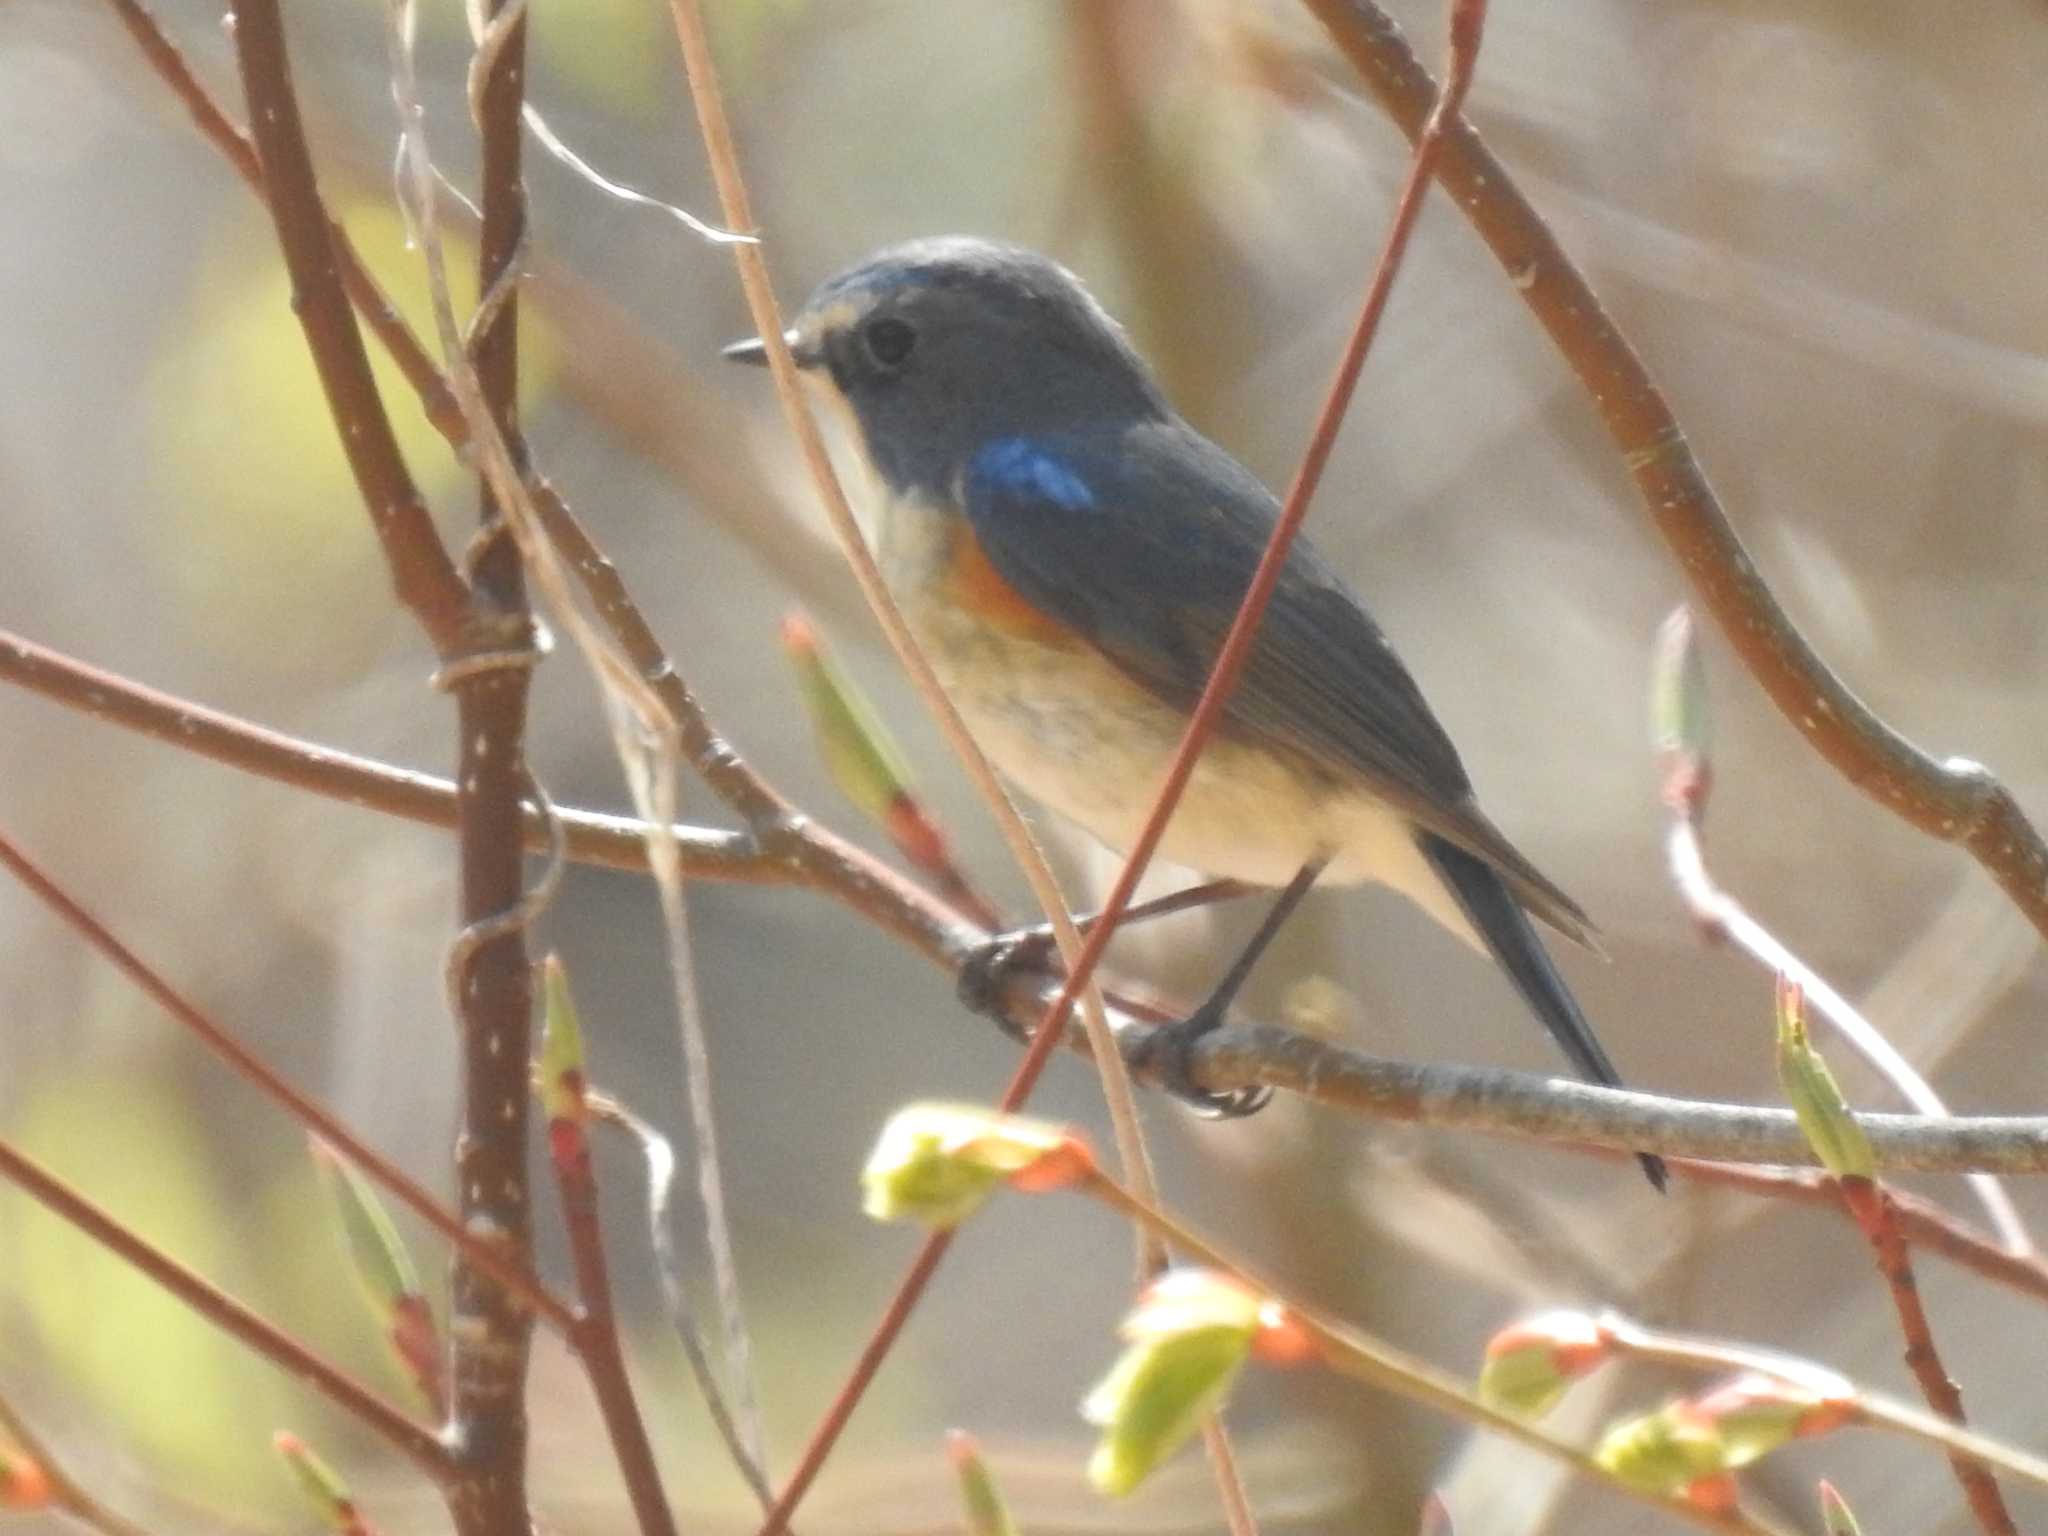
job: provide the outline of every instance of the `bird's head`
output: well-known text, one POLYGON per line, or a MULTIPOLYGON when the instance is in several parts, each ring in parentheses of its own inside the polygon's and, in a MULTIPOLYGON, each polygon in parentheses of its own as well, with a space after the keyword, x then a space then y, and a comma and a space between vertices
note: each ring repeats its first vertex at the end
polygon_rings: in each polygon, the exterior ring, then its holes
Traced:
MULTIPOLYGON (((849 409, 876 470, 894 490, 942 490, 985 443, 1037 433, 1109 430, 1168 413, 1166 403, 1122 331, 1071 273, 1046 257, 1022 248, 964 237, 944 237, 889 247, 823 283, 796 316, 786 336, 798 365, 849 409)), ((733 361, 765 362, 764 344, 753 338, 724 349, 733 361)))

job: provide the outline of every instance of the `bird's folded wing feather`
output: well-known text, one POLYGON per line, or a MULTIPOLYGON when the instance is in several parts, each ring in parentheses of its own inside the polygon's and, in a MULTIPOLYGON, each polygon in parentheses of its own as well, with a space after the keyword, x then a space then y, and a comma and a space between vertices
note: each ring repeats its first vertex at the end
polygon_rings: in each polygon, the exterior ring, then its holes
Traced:
MULTIPOLYGON (((1138 684, 1178 709, 1193 708, 1270 535, 1279 507, 1268 489, 1226 453, 1177 420, 1158 420, 1103 434, 1064 434, 990 444, 965 471, 960 492, 978 543, 997 572, 1026 600, 1074 629, 1138 684)), ((1493 865, 1529 909, 1572 938, 1591 943, 1591 927, 1583 912, 1514 849, 1478 808, 1454 747, 1386 638, 1350 591, 1307 545, 1295 544, 1222 725, 1229 735, 1280 743, 1310 762, 1352 778, 1405 815, 1493 865)))

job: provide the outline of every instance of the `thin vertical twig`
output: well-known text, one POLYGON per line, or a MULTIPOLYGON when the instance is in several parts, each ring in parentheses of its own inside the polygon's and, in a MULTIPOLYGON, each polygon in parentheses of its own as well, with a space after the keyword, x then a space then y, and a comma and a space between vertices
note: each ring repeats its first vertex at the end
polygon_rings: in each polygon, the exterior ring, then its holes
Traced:
POLYGON ((590 1113, 580 1067, 573 1082, 543 1084, 543 1094, 557 1101, 570 1100, 568 1112, 552 1114, 548 1127, 548 1143, 583 1309, 571 1341, 585 1364, 642 1536, 675 1536, 675 1525, 643 1417, 631 1384, 619 1335, 599 1206, 599 1193, 587 1129, 590 1113))
MULTIPOLYGON (((830 523, 863 594, 898 659, 994 819, 1006 845, 1052 927, 1056 943, 1070 968, 1079 961, 1085 947, 1041 848, 951 702, 887 590, 803 399, 783 333, 780 311, 759 245, 751 242, 732 245, 748 307, 765 345, 776 392, 824 503, 830 523)), ((671 0, 671 11, 700 128, 727 225, 742 234, 752 231, 754 222, 698 0, 671 0)), ((1076 990, 1122 1164, 1128 1176, 1149 1191, 1155 1184, 1126 1066, 1116 1046, 1101 992, 1084 977, 1076 990)), ((1163 1255, 1141 1230, 1137 1233, 1141 1270, 1164 1263, 1163 1255)), ((770 1528, 781 1529, 787 1509, 769 1515, 770 1528)))
MULTIPOLYGON (((765 1456, 752 1361, 725 1198, 711 1091, 708 1045, 697 991, 678 841, 673 833, 685 750, 701 763, 712 755, 694 752, 689 728, 705 723, 685 692, 679 698, 659 685, 676 680, 668 664, 637 667, 625 638, 600 631, 583 613, 567 580, 572 564, 596 604, 601 590, 623 592, 608 561, 583 559, 592 549, 559 498, 531 477, 522 444, 488 395, 458 332, 439 227, 439 186, 427 145, 415 78, 407 5, 394 7, 394 89, 404 126, 403 166, 453 390, 466 422, 482 476, 491 486, 506 534, 580 650, 600 689, 616 753, 645 831, 647 859, 661 905, 682 1047, 702 1202, 738 1422, 756 1464, 765 1456), (554 544, 550 520, 577 535, 573 551, 554 544)), ((481 127, 490 114, 483 82, 501 70, 505 50, 525 19, 524 0, 510 0, 487 20, 473 15, 476 49, 471 71, 472 108, 481 127)), ((779 809, 779 801, 729 752, 730 761, 708 764, 738 794, 779 809)), ((480 302, 479 332, 516 298, 517 273, 509 263, 480 302)), ((501 117, 492 130, 517 139, 517 125, 501 117)))
MULTIPOLYGON (((527 1149, 533 1000, 526 931, 533 914, 527 899, 521 811, 532 781, 524 756, 532 671, 540 656, 520 556, 489 475, 478 474, 478 532, 465 557, 474 604, 493 639, 442 681, 455 695, 459 736, 457 769, 462 929, 449 956, 450 987, 460 1008, 464 1095, 457 1149, 458 1190, 464 1220, 516 1253, 531 1251, 532 1185, 527 1149)), ((459 1353, 451 1405, 459 1441, 480 1475, 451 1490, 451 1512, 463 1536, 526 1528, 529 1419, 525 1391, 531 1343, 530 1319, 515 1297, 470 1265, 458 1264, 451 1281, 451 1336, 459 1353), (463 1360, 466 1338, 489 1342, 463 1360)), ((468 357, 490 419, 517 446, 518 332, 517 265, 526 242, 526 204, 521 161, 526 25, 523 8, 507 18, 493 51, 480 51, 470 99, 481 143, 480 313, 468 357)))
MULTIPOLYGON (((1897 1315, 1905 1343, 1904 1358, 1929 1408, 1958 1426, 1967 1424, 1960 1390, 1948 1372, 1937 1349, 1899 1217, 1889 1192, 1874 1179, 1846 1178, 1839 1181, 1843 1203, 1870 1244, 1897 1315)), ((1951 1448, 1947 1457, 1974 1516, 1988 1536, 2017 1536, 2016 1528, 1995 1478, 1982 1463, 1951 1448)))

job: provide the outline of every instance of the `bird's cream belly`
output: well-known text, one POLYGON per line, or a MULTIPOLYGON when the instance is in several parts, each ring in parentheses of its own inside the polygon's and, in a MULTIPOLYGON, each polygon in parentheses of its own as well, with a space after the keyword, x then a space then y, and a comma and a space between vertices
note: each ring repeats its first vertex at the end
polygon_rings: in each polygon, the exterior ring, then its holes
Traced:
MULTIPOLYGON (((1133 682, 1088 645, 1021 633, 952 601, 944 579, 948 515, 914 501, 883 505, 871 534, 880 566, 938 676, 990 760, 1010 781, 1120 852, 1134 843, 1185 727, 1185 718, 1133 682)), ((1283 885, 1314 857, 1329 855, 1324 881, 1345 884, 1374 881, 1403 892, 1459 937, 1480 942, 1417 846, 1408 820, 1365 791, 1304 763, 1227 738, 1215 738, 1202 754, 1161 843, 1162 857, 1210 875, 1266 885, 1283 885)))
MULTIPOLYGON (((1135 841, 1186 722, 1092 650, 1010 634, 926 594, 905 592, 906 613, 948 692, 991 761, 1016 785, 1120 851, 1135 841)), ((1160 847, 1164 858, 1210 874, 1268 885, 1282 884, 1322 851, 1334 855, 1325 879, 1345 883, 1376 879, 1406 887, 1410 866, 1427 876, 1405 820, 1368 796, 1284 758, 1223 738, 1205 748, 1160 847)))

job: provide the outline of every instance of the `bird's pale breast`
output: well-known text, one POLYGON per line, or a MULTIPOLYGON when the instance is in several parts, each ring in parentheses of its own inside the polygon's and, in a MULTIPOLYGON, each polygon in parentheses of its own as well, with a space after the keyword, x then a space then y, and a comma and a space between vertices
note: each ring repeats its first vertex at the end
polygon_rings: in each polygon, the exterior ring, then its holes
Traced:
MULTIPOLYGON (((878 562, 939 676, 991 760, 1015 784, 1121 851, 1134 840, 1186 725, 1186 718, 1132 681, 1083 638, 1042 613, 1009 586, 981 552, 964 517, 922 500, 883 494, 873 532, 878 562)), ((1277 886, 1322 849, 1337 850, 1327 878, 1336 882, 1379 881, 1414 896, 1456 932, 1468 927, 1454 910, 1443 912, 1442 887, 1419 854, 1406 820, 1363 793, 1296 759, 1225 736, 1207 747, 1165 837, 1164 857, 1213 875, 1277 886)))

